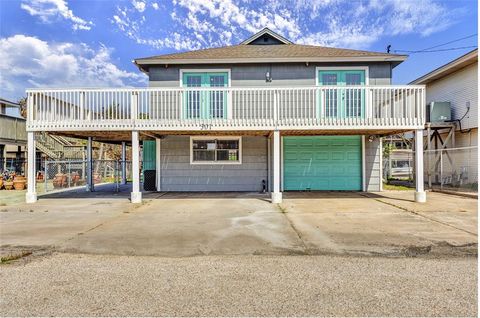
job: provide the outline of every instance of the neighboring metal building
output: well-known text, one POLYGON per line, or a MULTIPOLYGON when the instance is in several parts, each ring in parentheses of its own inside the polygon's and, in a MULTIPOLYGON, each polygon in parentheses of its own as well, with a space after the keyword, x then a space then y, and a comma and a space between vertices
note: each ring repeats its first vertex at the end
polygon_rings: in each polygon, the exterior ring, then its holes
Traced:
POLYGON ((26 128, 26 120, 21 115, 20 105, 2 98, 0 98, 0 172, 5 170, 12 171, 19 173, 23 172, 24 165, 26 158, 25 152, 26 150, 27 137, 26 128))

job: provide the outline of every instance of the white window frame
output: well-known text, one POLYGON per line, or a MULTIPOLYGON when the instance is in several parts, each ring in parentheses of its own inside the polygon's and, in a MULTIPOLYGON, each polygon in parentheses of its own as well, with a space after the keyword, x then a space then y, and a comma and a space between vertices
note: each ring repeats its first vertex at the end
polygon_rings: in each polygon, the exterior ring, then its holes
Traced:
POLYGON ((214 136, 190 136, 190 141, 189 145, 190 147, 190 164, 193 165, 237 165, 242 164, 242 136, 218 136, 212 135, 214 136), (239 140, 239 155, 238 153, 239 161, 193 161, 193 140, 211 140, 213 139, 222 140, 239 140))
POLYGON ((356 71, 365 71, 365 85, 369 85, 369 66, 338 66, 340 67, 332 66, 325 67, 321 66, 317 66, 315 69, 315 86, 319 86, 319 76, 318 78, 319 71, 343 71, 347 70, 356 71))

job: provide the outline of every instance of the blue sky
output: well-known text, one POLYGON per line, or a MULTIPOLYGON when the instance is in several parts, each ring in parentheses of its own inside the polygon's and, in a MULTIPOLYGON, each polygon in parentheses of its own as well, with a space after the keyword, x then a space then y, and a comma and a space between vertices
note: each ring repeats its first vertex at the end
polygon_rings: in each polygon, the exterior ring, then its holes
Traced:
MULTIPOLYGON (((147 78, 131 63, 134 58, 186 50, 235 44, 266 26, 278 32, 296 43, 300 43, 379 51, 385 51, 387 45, 392 45, 392 51, 401 50, 414 51, 428 48, 477 33, 477 0, 436 1, 432 0, 287 0, 283 1, 267 0, 125 0, 121 1, 105 0, 1 0, 0 5, 0 96, 14 100, 24 95, 25 88, 31 87, 146 86, 147 78)), ((473 49, 465 48, 457 50, 411 54, 408 60, 394 69, 394 84, 403 84, 473 49)), ((475 36, 436 48, 441 49, 476 46, 479 38, 475 36)))

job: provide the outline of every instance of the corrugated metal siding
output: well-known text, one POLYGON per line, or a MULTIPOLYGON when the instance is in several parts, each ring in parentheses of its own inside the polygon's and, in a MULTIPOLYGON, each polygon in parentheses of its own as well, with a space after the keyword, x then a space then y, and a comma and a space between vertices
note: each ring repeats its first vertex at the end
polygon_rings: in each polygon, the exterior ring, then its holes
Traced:
POLYGON ((452 111, 452 119, 460 119, 467 111, 466 103, 470 101, 470 112, 462 121, 462 129, 473 128, 478 127, 478 62, 427 85, 426 89, 427 103, 434 101, 448 101, 451 103, 452 111))
POLYGON ((231 69, 231 84, 236 87, 241 86, 245 87, 258 86, 314 86, 316 77, 315 70, 317 66, 337 66, 341 67, 350 66, 369 66, 369 84, 374 85, 387 85, 391 83, 391 67, 389 63, 367 63, 363 64, 353 63, 334 64, 330 63, 312 63, 307 66, 303 63, 293 63, 289 64, 256 64, 234 65, 173 65, 166 67, 160 66, 151 67, 149 74, 150 80, 149 85, 152 87, 179 87, 179 77, 180 69, 231 69), (268 70, 271 74, 273 81, 268 83, 265 80, 265 74, 268 70))
POLYGON ((367 192, 376 191, 381 191, 381 184, 382 180, 381 175, 381 159, 382 143, 380 138, 376 138, 371 142, 368 141, 368 136, 365 136, 365 172, 366 190, 367 192))
POLYGON ((186 136, 168 136, 162 140, 161 153, 161 177, 162 191, 262 191, 262 180, 267 180, 267 137, 242 137, 242 164, 236 165, 212 165, 200 164, 194 165, 190 164, 190 137, 186 136))

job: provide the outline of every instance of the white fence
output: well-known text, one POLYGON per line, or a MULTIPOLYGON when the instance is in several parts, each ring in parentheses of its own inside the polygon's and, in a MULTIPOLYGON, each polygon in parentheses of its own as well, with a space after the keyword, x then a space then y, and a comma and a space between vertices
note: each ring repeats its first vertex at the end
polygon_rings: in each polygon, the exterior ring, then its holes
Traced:
POLYGON ((278 88, 268 87, 244 88, 235 87, 195 88, 96 89, 44 89, 28 90, 28 130, 91 130, 108 128, 117 130, 189 129, 195 130, 224 129, 320 128, 318 127, 347 129, 364 128, 421 128, 425 120, 425 86, 318 86, 313 87, 278 88))

